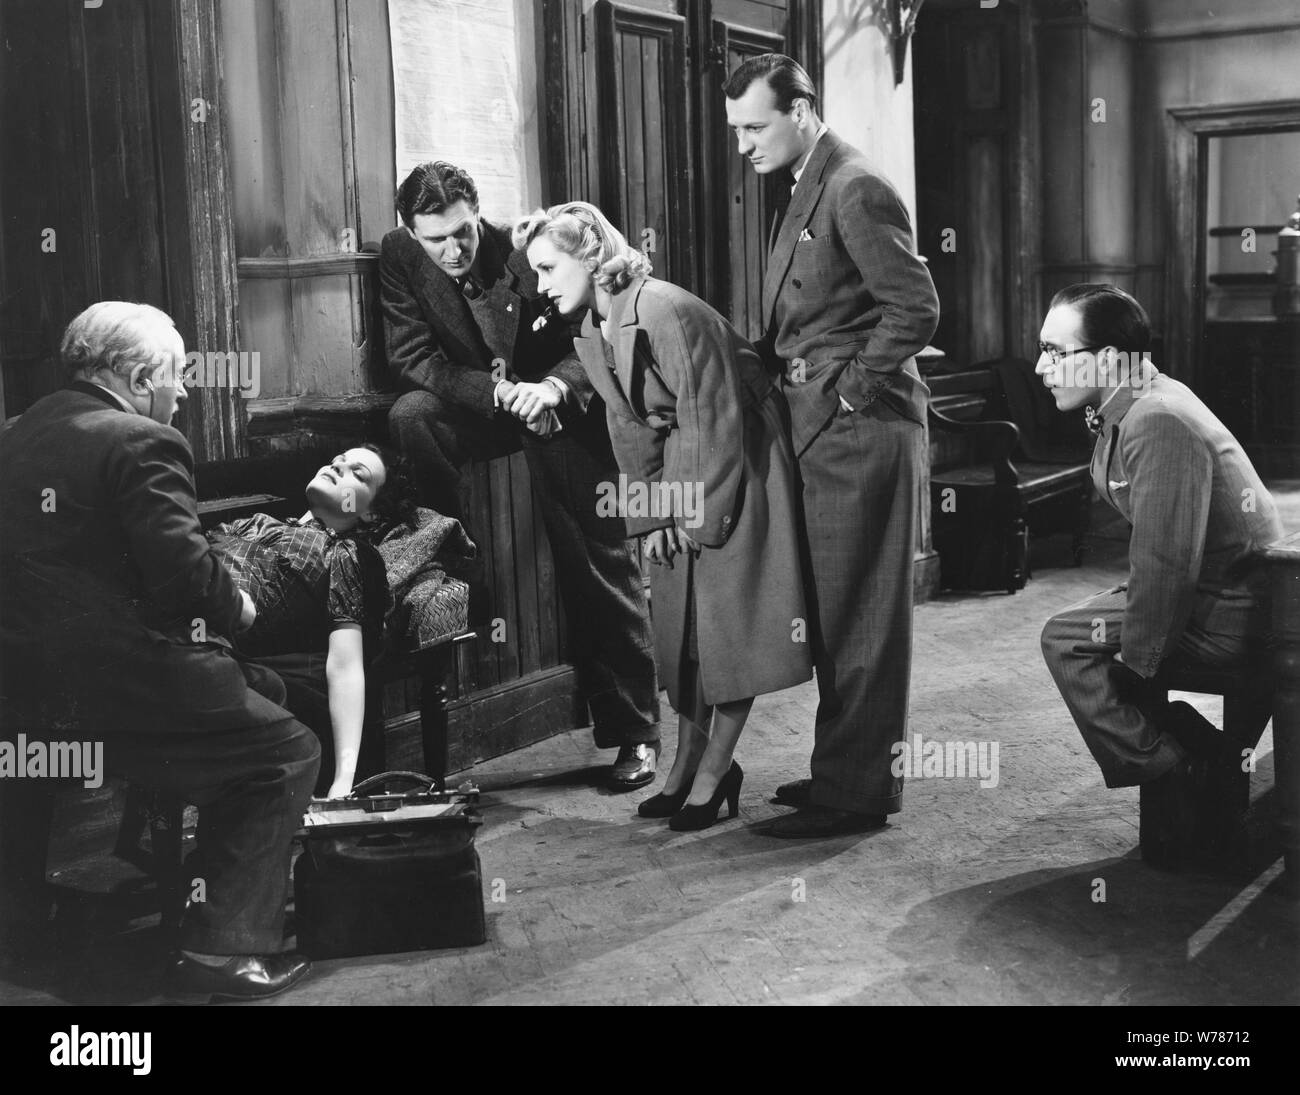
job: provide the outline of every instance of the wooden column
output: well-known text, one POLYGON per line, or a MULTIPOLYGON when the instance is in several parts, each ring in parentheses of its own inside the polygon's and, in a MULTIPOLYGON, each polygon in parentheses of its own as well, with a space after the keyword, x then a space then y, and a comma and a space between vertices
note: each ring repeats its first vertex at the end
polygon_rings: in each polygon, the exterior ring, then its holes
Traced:
MULTIPOLYGON (((175 180, 175 191, 184 196, 166 215, 170 226, 183 227, 188 244, 188 263, 170 263, 169 290, 190 351, 226 353, 239 350, 236 322, 237 290, 225 124, 221 103, 215 0, 177 0, 176 6, 160 5, 156 9, 163 30, 169 31, 177 57, 177 70, 160 77, 159 114, 164 123, 179 126, 183 137, 183 179, 175 180)), ((183 420, 198 461, 229 459, 245 455, 245 405, 237 385, 193 386, 183 420)))

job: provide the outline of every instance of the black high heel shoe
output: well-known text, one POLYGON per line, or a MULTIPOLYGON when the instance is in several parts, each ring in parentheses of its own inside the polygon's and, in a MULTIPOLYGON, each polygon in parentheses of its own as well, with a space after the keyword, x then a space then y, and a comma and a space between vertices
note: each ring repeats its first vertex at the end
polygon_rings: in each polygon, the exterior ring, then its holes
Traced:
POLYGON ((724 800, 729 804, 728 820, 737 817, 739 794, 743 778, 743 772, 739 764, 733 761, 730 768, 720 781, 711 800, 704 805, 683 804, 680 810, 670 818, 669 828, 674 831, 695 831, 711 827, 718 820, 717 816, 724 800))
POLYGON ((690 792, 693 781, 693 776, 691 781, 684 784, 677 792, 670 794, 661 792, 642 802, 638 806, 637 811, 638 815, 644 818, 667 818, 673 816, 684 804, 690 792))

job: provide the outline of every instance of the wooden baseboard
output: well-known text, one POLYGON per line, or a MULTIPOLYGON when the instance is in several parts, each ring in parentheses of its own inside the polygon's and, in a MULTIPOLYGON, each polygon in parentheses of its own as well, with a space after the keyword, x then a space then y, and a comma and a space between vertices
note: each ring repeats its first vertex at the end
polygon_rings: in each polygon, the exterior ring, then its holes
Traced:
MULTIPOLYGON (((448 704, 448 773, 460 772, 484 760, 499 756, 585 724, 588 718, 571 664, 548 669, 496 687, 476 692, 448 704)), ((385 739, 388 768, 423 770, 423 762, 418 711, 386 721, 385 739)))

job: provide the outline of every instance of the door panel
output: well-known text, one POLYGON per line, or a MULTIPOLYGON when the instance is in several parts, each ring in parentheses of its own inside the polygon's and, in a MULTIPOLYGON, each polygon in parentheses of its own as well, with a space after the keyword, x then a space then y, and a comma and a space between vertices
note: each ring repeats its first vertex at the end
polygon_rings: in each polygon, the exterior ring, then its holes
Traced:
MULTIPOLYGON (((725 186, 717 189, 725 204, 727 232, 720 261, 715 264, 716 280, 710 287, 714 297, 725 301, 732 321, 739 331, 752 340, 764 333, 761 312, 762 282, 767 267, 767 239, 774 208, 771 177, 757 175, 735 151, 735 138, 726 125, 725 105, 720 95, 709 95, 705 112, 708 143, 715 156, 714 179, 725 179, 725 186)), ((713 48, 715 56, 725 58, 726 73, 733 71, 749 57, 785 49, 783 37, 720 21, 713 22, 713 48)))
POLYGON ((695 227, 691 201, 694 174, 687 106, 689 91, 685 58, 686 20, 678 15, 647 12, 602 0, 596 7, 596 70, 599 89, 601 149, 600 196, 597 203, 633 244, 649 253, 657 275, 692 289, 695 285, 695 227))
POLYGON ((544 37, 548 47, 544 80, 548 103, 548 203, 569 199, 591 200, 602 208, 635 246, 650 250, 656 275, 678 283, 712 303, 749 336, 760 334, 758 312, 771 206, 766 186, 735 153, 720 89, 728 73, 747 56, 772 51, 792 53, 819 78, 821 4, 816 0, 603 0, 585 7, 562 0, 543 0, 544 37))

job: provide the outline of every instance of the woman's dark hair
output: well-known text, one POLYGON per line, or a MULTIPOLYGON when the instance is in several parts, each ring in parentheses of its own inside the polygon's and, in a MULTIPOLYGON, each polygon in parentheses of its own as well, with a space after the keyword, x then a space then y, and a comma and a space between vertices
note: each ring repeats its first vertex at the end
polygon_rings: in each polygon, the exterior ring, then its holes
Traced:
POLYGON ((1087 345, 1099 347, 1112 346, 1121 351, 1140 353, 1151 350, 1151 333, 1149 317, 1139 302, 1127 292, 1109 283, 1077 283, 1062 289, 1051 299, 1050 307, 1071 306, 1079 312, 1081 324, 1080 336, 1087 345))
POLYGON ((478 213, 478 193, 473 179, 463 170, 449 162, 437 161, 422 164, 413 169, 399 187, 396 196, 396 208, 402 220, 408 228, 413 228, 414 216, 424 214, 440 214, 459 201, 465 201, 474 213, 478 213))
POLYGON ((817 104, 817 93, 809 75, 795 60, 783 54, 769 53, 748 58, 731 74, 723 86, 724 95, 730 99, 740 99, 756 79, 764 78, 775 95, 776 107, 781 113, 789 113, 795 100, 801 98, 806 99, 814 111, 817 104))
POLYGON ((380 456, 385 468, 385 481, 373 498, 371 505, 372 521, 363 527, 375 542, 397 525, 413 523, 417 506, 413 472, 409 461, 396 450, 390 447, 368 442, 359 446, 380 456))

